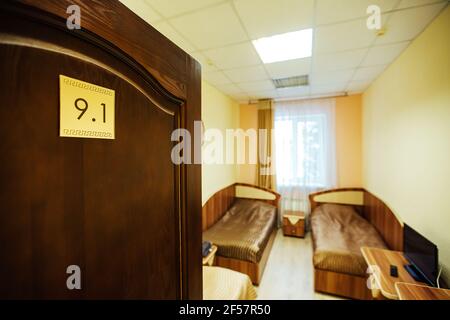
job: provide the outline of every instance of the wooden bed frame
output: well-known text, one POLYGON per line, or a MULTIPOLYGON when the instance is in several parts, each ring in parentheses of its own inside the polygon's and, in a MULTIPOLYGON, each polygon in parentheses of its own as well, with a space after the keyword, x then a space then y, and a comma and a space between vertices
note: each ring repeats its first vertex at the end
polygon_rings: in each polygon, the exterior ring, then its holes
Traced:
MULTIPOLYGON (((236 198, 241 198, 236 194, 237 190, 237 187, 242 187, 254 189, 268 193, 272 195, 273 199, 265 199, 253 197, 242 197, 266 202, 277 207, 277 211, 280 212, 279 201, 281 196, 277 193, 269 189, 263 188, 249 184, 241 183, 236 183, 216 192, 213 196, 212 195, 202 208, 202 232, 208 229, 221 219, 222 217, 232 205, 236 198)), ((277 228, 274 225, 274 229, 264 250, 262 257, 258 263, 216 255, 215 261, 215 265, 247 274, 250 278, 253 284, 259 285, 269 255, 275 238, 277 228)))
MULTIPOLYGON (((314 199, 318 196, 335 193, 346 193, 357 192, 362 193, 362 204, 350 204, 370 223, 374 226, 384 240, 389 249, 399 251, 403 251, 403 225, 385 203, 375 196, 363 188, 342 188, 323 191, 308 195, 311 207, 311 212, 319 205, 325 203, 330 203, 349 204, 341 201, 321 201, 314 199)), ((315 291, 350 298, 364 300, 373 300, 372 295, 367 286, 367 277, 351 275, 343 273, 340 273, 314 268, 314 279, 315 291)), ((315 249, 314 240, 313 245, 315 249)))

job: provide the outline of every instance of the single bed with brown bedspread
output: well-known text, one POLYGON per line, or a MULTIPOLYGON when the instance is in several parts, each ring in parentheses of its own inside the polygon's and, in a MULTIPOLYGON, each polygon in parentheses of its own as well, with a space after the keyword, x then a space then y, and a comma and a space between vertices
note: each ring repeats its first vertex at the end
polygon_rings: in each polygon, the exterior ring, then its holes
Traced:
POLYGON ((314 286, 315 291, 355 299, 373 300, 373 293, 368 286, 367 266, 360 250, 362 246, 384 248, 399 251, 403 251, 403 226, 396 216, 385 203, 367 190, 360 188, 341 188, 325 190, 310 194, 309 198, 312 212, 311 217, 311 227, 313 244, 314 286))
POLYGON ((237 199, 233 205, 217 223, 207 230, 203 232, 203 240, 211 242, 218 246, 218 255, 226 257, 249 261, 257 263, 260 259, 274 228, 276 222, 277 208, 269 204, 257 200, 237 199))
POLYGON ((314 210, 311 216, 311 227, 313 231, 313 244, 314 248, 313 263, 315 268, 341 273, 362 276, 366 275, 367 269, 367 265, 361 253, 360 248, 364 246, 382 248, 387 249, 386 245, 380 235, 372 225, 355 211, 353 207, 344 205, 332 204, 322 204, 314 210))

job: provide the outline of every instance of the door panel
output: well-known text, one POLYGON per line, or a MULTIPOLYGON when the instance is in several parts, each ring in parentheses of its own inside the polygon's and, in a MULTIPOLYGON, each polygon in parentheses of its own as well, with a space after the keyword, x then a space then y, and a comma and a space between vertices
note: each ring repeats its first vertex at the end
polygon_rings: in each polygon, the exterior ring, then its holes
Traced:
POLYGON ((2 102, 0 106, 0 238, 0 298, 96 298, 173 299, 182 297, 182 273, 181 222, 183 216, 180 191, 183 184, 180 168, 172 164, 170 157, 172 145, 170 134, 183 122, 181 108, 183 103, 165 93, 129 59, 114 48, 106 48, 82 37, 69 37, 66 32, 30 21, 16 21, 10 17, 2 17, 0 41, 0 95, 2 102), (59 138, 59 78, 60 74, 115 90, 115 140, 59 138), (82 290, 68 290, 66 286, 66 267, 77 264, 81 268, 82 290))

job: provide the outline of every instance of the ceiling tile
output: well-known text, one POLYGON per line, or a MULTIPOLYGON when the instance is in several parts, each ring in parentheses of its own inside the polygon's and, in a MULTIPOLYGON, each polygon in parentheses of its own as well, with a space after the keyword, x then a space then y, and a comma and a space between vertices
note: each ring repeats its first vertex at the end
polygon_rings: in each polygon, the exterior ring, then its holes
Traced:
POLYGON ((300 86, 302 87, 297 87, 287 88, 277 89, 278 95, 281 97, 301 97, 308 96, 310 93, 310 87, 308 86, 300 86))
POLYGON ((307 75, 310 73, 311 65, 311 58, 305 58, 301 59, 297 59, 288 61, 266 64, 265 67, 270 76, 274 79, 278 79, 290 77, 294 76, 307 75))
POLYGON ((145 1, 127 0, 119 0, 120 2, 126 6, 136 14, 148 23, 151 24, 162 19, 162 17, 151 8, 145 1))
POLYGON ((402 0, 397 8, 398 9, 403 8, 407 8, 416 6, 420 6, 434 3, 439 2, 444 2, 448 0, 402 0))
POLYGON ((230 96, 240 95, 245 93, 239 87, 234 84, 226 84, 224 85, 218 85, 216 86, 217 88, 218 89, 224 93, 230 96))
POLYGON ((360 66, 373 66, 390 64, 407 48, 410 43, 408 40, 407 42, 403 42, 394 44, 379 46, 372 47, 369 51, 368 54, 360 66))
POLYGON ((196 49, 185 39, 171 26, 166 22, 164 20, 163 22, 154 24, 154 27, 161 33, 181 48, 185 51, 190 52, 194 51, 196 49))
POLYGON ((202 68, 202 73, 219 71, 218 70, 218 69, 211 60, 207 58, 202 54, 199 52, 190 53, 190 55, 200 63, 202 68))
POLYGON ((316 29, 315 36, 315 48, 314 53, 326 53, 364 48, 370 46, 375 39, 375 32, 367 28, 365 19, 358 20, 332 25, 323 26, 316 29))
POLYGON ((345 91, 349 92, 350 93, 361 93, 363 92, 370 86, 371 82, 366 80, 364 81, 354 81, 350 82, 345 91))
POLYGON ((264 99, 277 98, 278 96, 278 94, 276 90, 268 90, 270 91, 254 92, 249 93, 250 99, 253 100, 260 99, 264 99))
POLYGON ((345 85, 349 82, 355 71, 355 69, 347 69, 345 70, 341 70, 317 73, 313 74, 310 79, 310 83, 315 86, 318 85, 335 84, 339 83, 343 85, 345 85))
POLYGON ((241 103, 248 103, 248 100, 250 100, 250 96, 249 95, 245 93, 240 93, 242 94, 236 94, 232 96, 232 98, 240 102, 241 103))
POLYGON ((195 46, 200 49, 205 49, 219 47, 247 40, 245 32, 241 26, 238 18, 231 7, 230 3, 224 3, 224 4, 178 17, 170 20, 171 23, 175 28, 180 33, 195 46))
POLYGON ((206 81, 215 86, 227 84, 231 83, 231 81, 220 71, 216 72, 205 73, 204 72, 203 77, 206 81))
POLYGON ((368 51, 368 49, 358 49, 358 50, 339 52, 328 54, 319 54, 314 57, 313 70, 314 73, 318 73, 330 71, 347 69, 354 68, 358 67, 364 58, 368 51))
POLYGON ((260 0, 235 0, 234 3, 236 9, 252 40, 277 34, 309 28, 313 26, 314 8, 314 0, 278 0, 274 1, 260 0))
POLYGON ((263 66, 261 64, 260 66, 244 67, 246 68, 235 69, 224 71, 225 74, 234 82, 247 82, 259 80, 264 80, 268 79, 268 76, 263 66))
POLYGON ((316 21, 317 24, 326 24, 345 21, 358 18, 368 18, 367 9, 370 5, 375 5, 379 6, 382 12, 388 11, 394 8, 398 0, 347 0, 343 1, 331 0, 318 0, 316 12, 317 16, 316 21))
POLYGON ((239 67, 256 65, 261 63, 261 61, 255 50, 253 46, 250 42, 247 42, 242 44, 234 45, 218 49, 214 49, 202 52, 208 58, 220 69, 230 69, 239 67))
POLYGON ((386 24, 386 33, 382 37, 378 37, 375 43, 375 45, 392 43, 411 40, 421 33, 428 25, 439 13, 445 6, 447 4, 442 2, 437 4, 428 6, 403 10, 395 12, 391 14, 387 23, 386 24))
POLYGON ((274 90, 275 88, 271 80, 265 80, 263 81, 247 82, 243 83, 239 83, 238 86, 239 87, 244 91, 248 93, 253 92, 262 92, 274 90))
POLYGON ((323 95, 334 94, 343 93, 345 90, 345 84, 339 83, 335 83, 337 84, 317 85, 313 85, 311 88, 311 95, 323 95))
MULTIPOLYGON (((193 11, 202 8, 213 5, 224 0, 144 0, 149 4, 166 18, 172 17, 180 14, 193 11)), ((137 2, 139 1, 134 0, 130 1, 137 2)))
POLYGON ((365 80, 370 81, 370 82, 374 80, 385 70, 387 66, 385 65, 383 66, 379 66, 365 67, 357 69, 357 70, 352 79, 352 81, 361 81, 365 80))

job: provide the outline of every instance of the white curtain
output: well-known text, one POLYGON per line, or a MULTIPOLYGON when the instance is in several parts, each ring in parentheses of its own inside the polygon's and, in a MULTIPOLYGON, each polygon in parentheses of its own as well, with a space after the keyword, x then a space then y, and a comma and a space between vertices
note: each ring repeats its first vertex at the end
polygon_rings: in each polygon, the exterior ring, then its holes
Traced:
POLYGON ((275 103, 275 157, 277 181, 277 191, 282 195, 282 210, 300 210, 308 214, 309 210, 308 194, 336 186, 335 115, 335 99, 316 99, 312 100, 280 101, 275 103))

